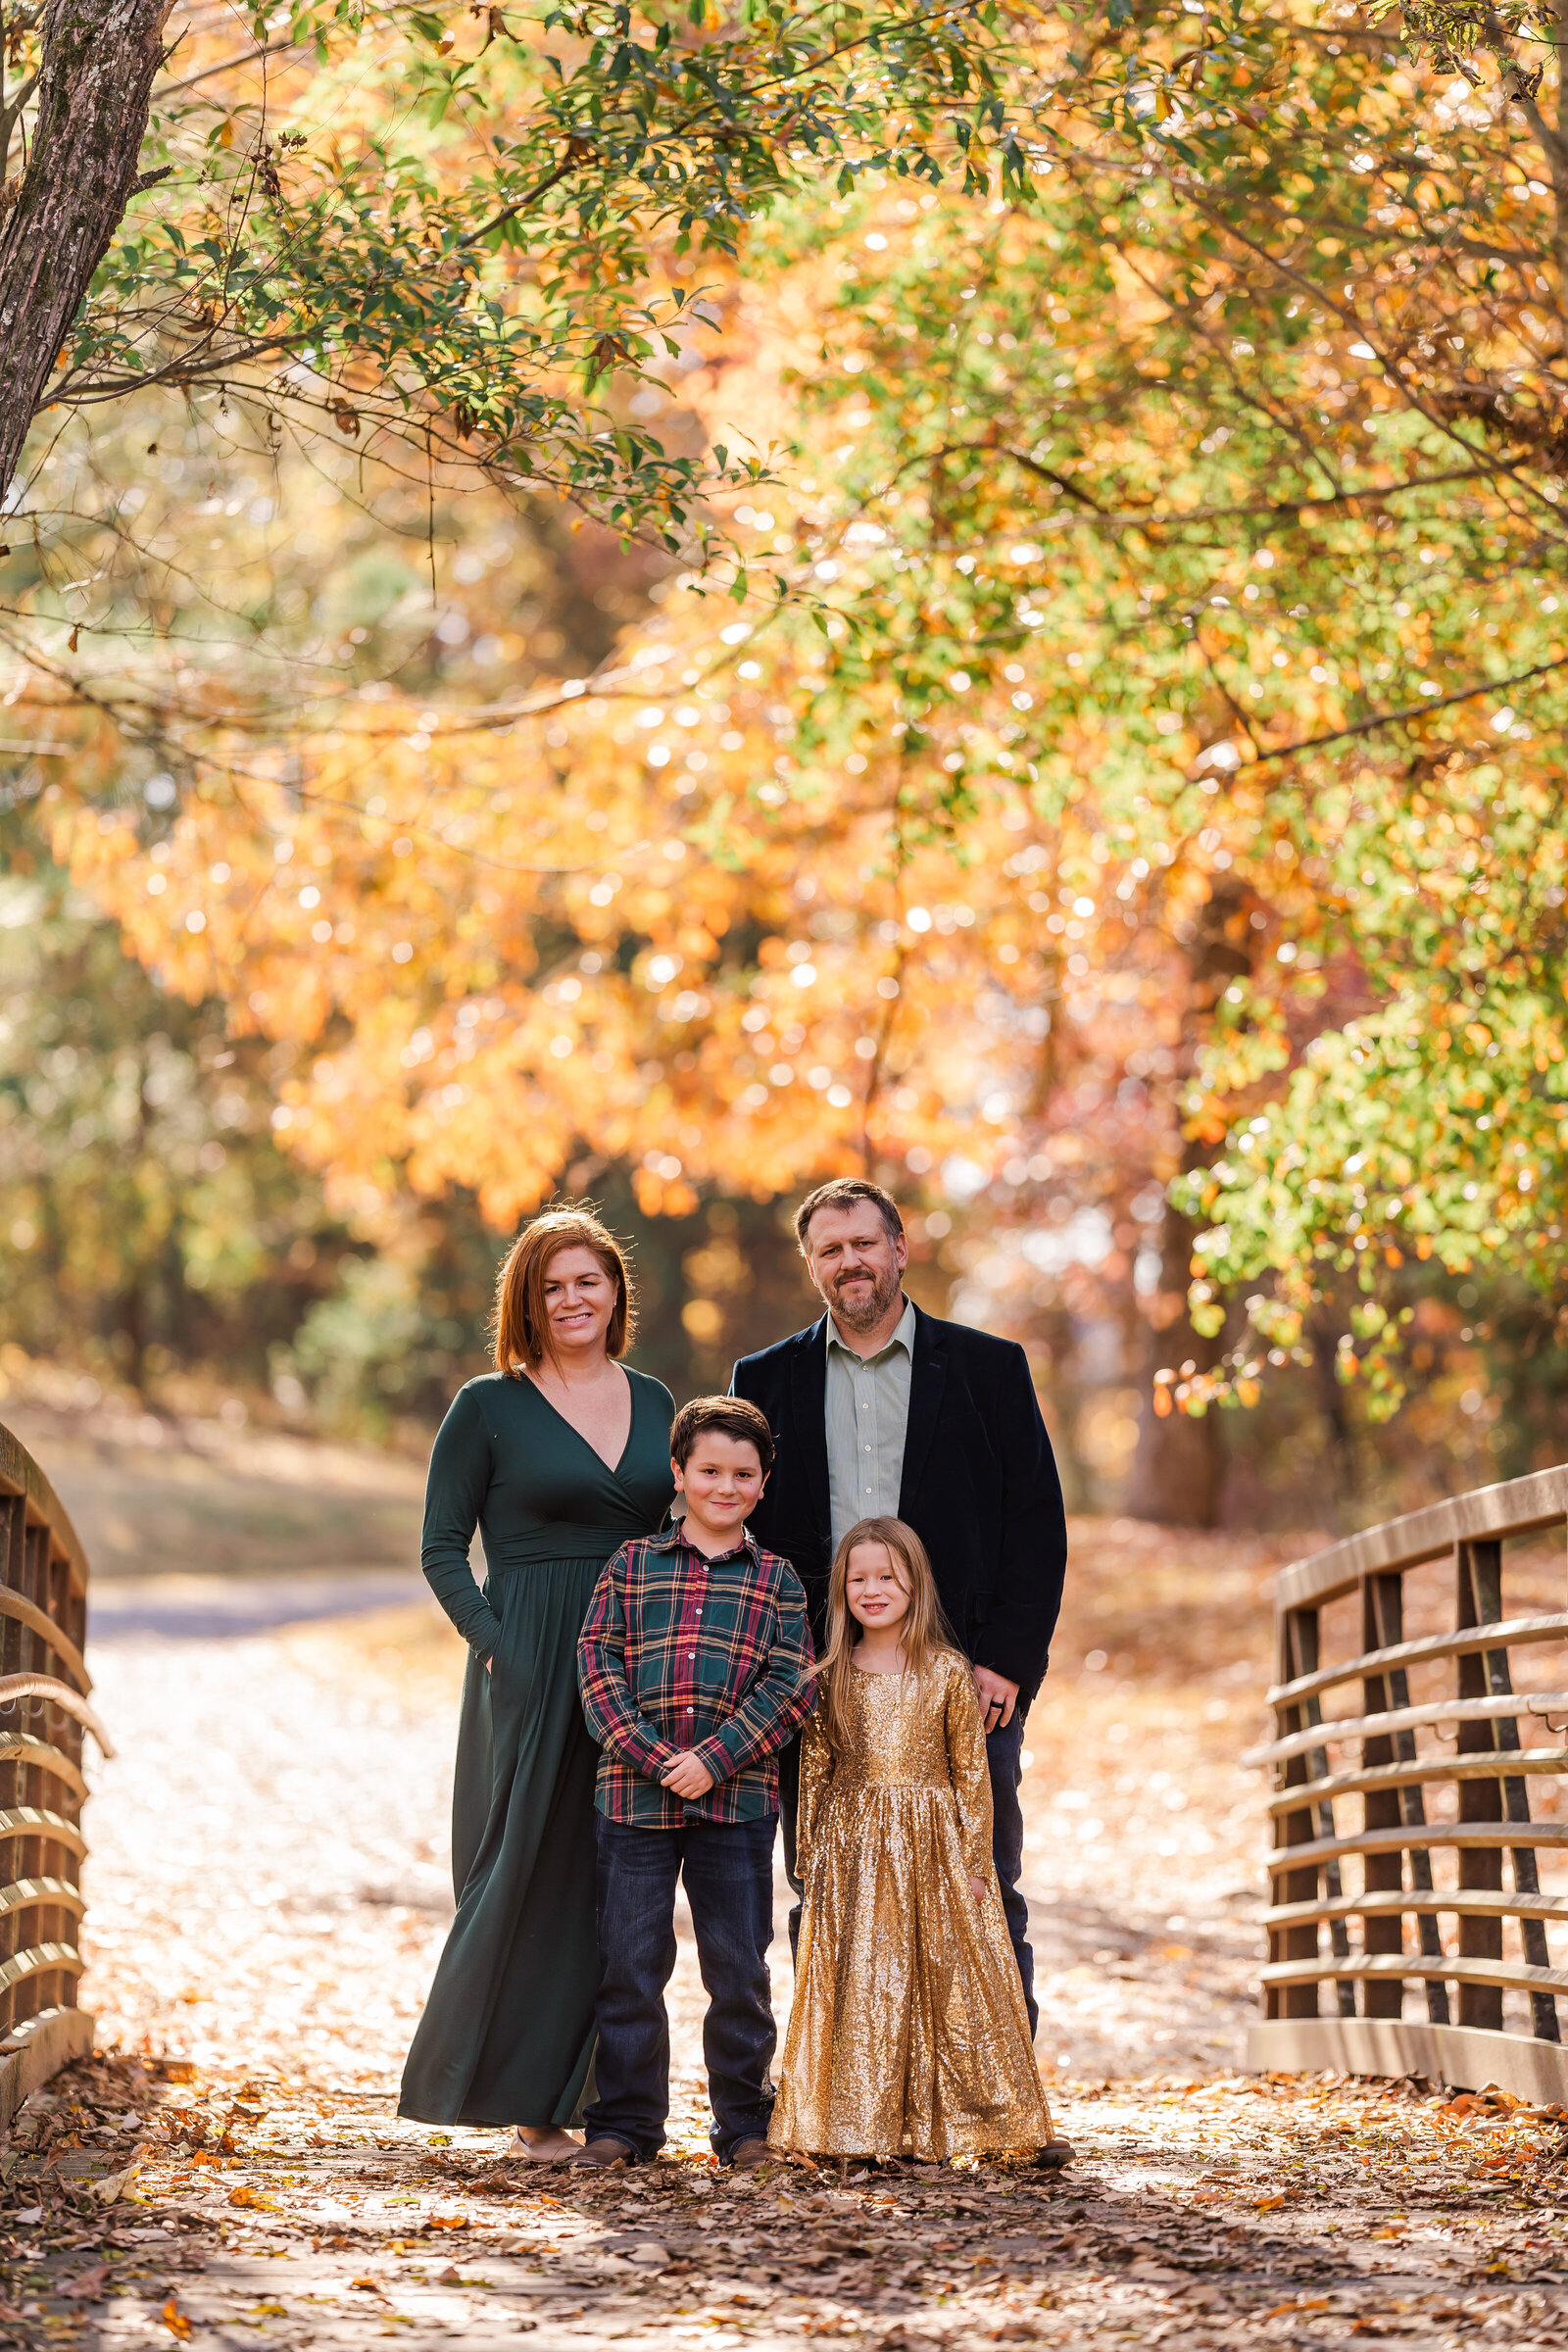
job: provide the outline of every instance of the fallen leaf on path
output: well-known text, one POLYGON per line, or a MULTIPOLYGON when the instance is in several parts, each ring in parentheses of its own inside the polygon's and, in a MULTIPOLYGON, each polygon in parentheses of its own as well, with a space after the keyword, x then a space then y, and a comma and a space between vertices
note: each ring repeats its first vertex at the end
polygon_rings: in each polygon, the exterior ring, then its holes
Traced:
POLYGON ((171 2296, 164 2304, 159 2315, 165 2325, 177 2339, 184 2340, 191 2335, 192 2322, 180 2309, 174 2297, 171 2296))
POLYGON ((91 2184, 91 2194, 100 2204, 111 2205, 122 2196, 130 2183, 145 2168, 145 2161, 138 2159, 120 2171, 109 2175, 91 2184))
POLYGON ((62 2282, 54 2291, 63 2299, 99 2299, 104 2279, 108 2277, 108 2265, 100 2264, 62 2282))

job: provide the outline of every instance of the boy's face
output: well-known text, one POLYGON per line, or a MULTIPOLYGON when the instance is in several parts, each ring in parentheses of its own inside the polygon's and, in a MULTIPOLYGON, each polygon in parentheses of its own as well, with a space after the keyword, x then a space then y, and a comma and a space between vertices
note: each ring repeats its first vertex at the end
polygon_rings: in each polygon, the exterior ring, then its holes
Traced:
POLYGON ((672 1462, 675 1487, 687 1496, 688 1516, 694 1515, 703 1525, 717 1532, 741 1528, 763 1492, 766 1482, 756 1444, 716 1429, 701 1432, 684 1466, 672 1462))

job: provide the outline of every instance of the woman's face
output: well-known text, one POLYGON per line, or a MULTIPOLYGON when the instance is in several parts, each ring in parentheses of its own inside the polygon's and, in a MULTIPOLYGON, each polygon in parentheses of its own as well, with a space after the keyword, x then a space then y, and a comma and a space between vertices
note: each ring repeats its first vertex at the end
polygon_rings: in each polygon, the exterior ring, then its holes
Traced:
POLYGON ((604 1351, 608 1331, 617 1299, 617 1285, 593 1251, 583 1245, 572 1245, 558 1251, 547 1263, 544 1281, 544 1301, 551 1338, 557 1349, 577 1354, 604 1351))

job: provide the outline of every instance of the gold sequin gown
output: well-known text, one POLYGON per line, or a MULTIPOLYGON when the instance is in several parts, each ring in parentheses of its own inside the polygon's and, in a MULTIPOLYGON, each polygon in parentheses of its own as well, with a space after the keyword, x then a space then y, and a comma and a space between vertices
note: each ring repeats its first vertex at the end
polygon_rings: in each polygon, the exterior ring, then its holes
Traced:
POLYGON ((803 1733, 797 1851, 806 1893, 794 1997, 769 2140, 774 2146, 812 2153, 946 2159, 959 2154, 1036 2148, 1054 2137, 992 1859, 992 1806, 983 1729, 972 1681, 962 1659, 945 1652, 922 1678, 856 1673, 851 1703, 850 1754, 836 1769, 816 1712, 803 1733), (969 1873, 984 1881, 984 1899, 976 1903, 969 1873))

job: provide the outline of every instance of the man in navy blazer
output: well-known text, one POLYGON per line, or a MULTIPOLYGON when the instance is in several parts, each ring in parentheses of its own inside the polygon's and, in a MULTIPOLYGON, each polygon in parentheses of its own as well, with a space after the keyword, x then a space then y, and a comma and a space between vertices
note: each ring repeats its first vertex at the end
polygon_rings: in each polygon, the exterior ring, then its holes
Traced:
MULTIPOLYGON (((903 1296, 907 1244, 897 1205, 882 1187, 850 1177, 821 1186, 800 1204, 795 1227, 808 1272, 828 1310, 816 1324, 736 1363, 731 1388, 765 1412, 778 1446, 774 1472, 749 1524, 760 1544, 790 1559, 806 1591, 819 1642, 834 1544, 857 1519, 886 1510, 914 1527, 928 1550, 948 1621, 971 1660, 986 1728, 993 1796, 995 1861, 1033 2029, 1037 2021, 1026 1903, 1019 1888, 1023 1837, 1019 1792, 1024 1717, 1046 1670, 1063 1586, 1067 1539, 1059 1481, 1025 1355, 1017 1345, 925 1313, 903 1296)), ((799 1898, 794 1847, 797 1749, 780 1758, 786 1867, 799 1898)))

